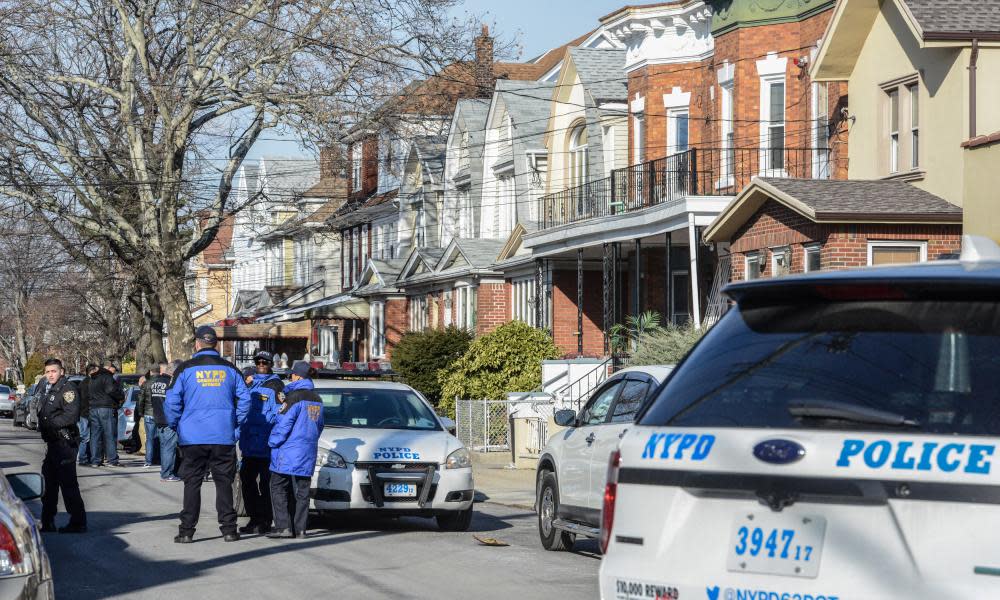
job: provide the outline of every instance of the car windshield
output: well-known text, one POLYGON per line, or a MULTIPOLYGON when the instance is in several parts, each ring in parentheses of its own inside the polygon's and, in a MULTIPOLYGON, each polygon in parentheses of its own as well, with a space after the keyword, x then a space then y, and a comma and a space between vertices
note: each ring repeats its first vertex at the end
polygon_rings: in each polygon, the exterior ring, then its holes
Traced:
POLYGON ((323 400, 324 408, 324 420, 326 427, 346 427, 375 429, 440 430, 439 424, 434 414, 421 398, 411 391, 399 389, 371 388, 315 388, 323 400))
POLYGON ((640 424, 703 427, 798 428, 866 430, 899 430, 972 435, 1000 435, 1000 305, 988 302, 868 301, 740 307, 720 321, 696 348, 659 393, 653 404, 640 419, 640 424))

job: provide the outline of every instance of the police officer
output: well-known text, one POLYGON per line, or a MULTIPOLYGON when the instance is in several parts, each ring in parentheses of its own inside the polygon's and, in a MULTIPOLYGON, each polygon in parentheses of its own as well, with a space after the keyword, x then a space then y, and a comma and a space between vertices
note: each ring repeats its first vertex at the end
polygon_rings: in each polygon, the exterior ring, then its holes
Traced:
POLYGON ((272 450, 270 467, 271 471, 270 485, 274 515, 274 530, 266 535, 270 538, 306 537, 310 485, 317 457, 318 441, 324 426, 322 398, 315 392, 311 377, 314 372, 306 362, 298 361, 292 366, 291 383, 285 387, 284 401, 268 441, 272 450))
POLYGON ((239 442, 241 453, 240 474, 243 497, 250 521, 240 529, 240 533, 266 533, 271 529, 272 511, 270 491, 270 449, 268 439, 277 414, 277 399, 285 386, 279 377, 273 373, 273 357, 269 352, 261 350, 254 355, 256 371, 250 384, 251 400, 251 409, 246 421, 240 430, 239 442))
POLYGON ((58 507, 58 495, 61 488, 66 510, 71 518, 66 526, 57 528, 60 533, 84 533, 87 529, 86 513, 76 474, 76 462, 80 436, 78 425, 80 414, 79 394, 75 385, 66 378, 60 359, 50 358, 44 364, 45 388, 38 414, 40 434, 47 445, 45 457, 42 466, 45 488, 42 500, 42 532, 56 531, 55 518, 58 507))
POLYGON ((177 431, 182 458, 179 475, 184 482, 183 506, 180 516, 179 534, 173 539, 177 543, 192 543, 199 517, 201 504, 201 487, 206 471, 212 473, 216 491, 216 506, 220 528, 226 542, 238 541, 237 518, 233 501, 233 482, 236 475, 237 456, 235 433, 245 420, 250 408, 250 395, 240 371, 219 355, 215 348, 219 341, 212 326, 200 326, 195 333, 195 354, 178 367, 167 390, 163 407, 168 425, 177 431))

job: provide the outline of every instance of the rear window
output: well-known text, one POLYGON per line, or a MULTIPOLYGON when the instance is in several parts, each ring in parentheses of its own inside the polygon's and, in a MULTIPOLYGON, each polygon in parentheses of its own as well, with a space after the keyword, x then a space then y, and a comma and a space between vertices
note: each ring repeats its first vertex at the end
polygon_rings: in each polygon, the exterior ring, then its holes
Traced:
POLYGON ((713 328, 659 392, 655 401, 640 419, 642 425, 668 425, 699 427, 800 428, 867 430, 904 429, 910 431, 980 435, 1000 435, 1000 306, 990 302, 879 301, 803 305, 797 304, 741 307, 732 311, 713 328), (886 417, 900 417, 900 423, 886 422, 886 417))
POLYGON ((10 387, 4 385, 0 385, 0 394, 8 394, 11 392, 11 388, 8 388, 10 387))

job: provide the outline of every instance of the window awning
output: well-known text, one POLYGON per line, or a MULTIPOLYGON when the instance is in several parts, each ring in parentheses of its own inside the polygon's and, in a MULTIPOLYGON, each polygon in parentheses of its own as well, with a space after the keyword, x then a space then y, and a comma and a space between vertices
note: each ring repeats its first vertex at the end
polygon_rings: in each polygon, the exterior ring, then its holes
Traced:
POLYGON ((213 327, 219 340, 253 340, 299 338, 309 338, 311 334, 311 324, 307 321, 284 323, 254 323, 225 326, 217 326, 213 327))
POLYGON ((310 303, 276 312, 259 318, 257 322, 276 323, 288 323, 295 322, 305 319, 328 318, 335 319, 369 319, 369 306, 368 301, 348 293, 342 293, 310 303))

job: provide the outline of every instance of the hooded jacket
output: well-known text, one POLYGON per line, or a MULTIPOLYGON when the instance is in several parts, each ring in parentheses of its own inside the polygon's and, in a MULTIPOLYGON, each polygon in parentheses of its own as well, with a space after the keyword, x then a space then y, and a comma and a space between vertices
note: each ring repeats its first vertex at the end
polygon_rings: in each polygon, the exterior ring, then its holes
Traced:
POLYGON ((314 391, 313 382, 307 378, 290 383, 285 388, 285 404, 279 412, 276 423, 267 442, 272 449, 270 467, 272 472, 288 475, 311 477, 315 467, 319 438, 324 426, 322 398, 314 391))
POLYGON ((249 389, 251 400, 251 405, 245 421, 239 430, 239 446, 243 457, 269 458, 272 452, 267 442, 277 418, 279 407, 274 387, 274 380, 281 384, 280 378, 273 374, 255 374, 253 378, 253 383, 249 389))
POLYGON ((245 384, 242 374, 234 365, 220 357, 215 349, 203 349, 178 367, 167 390, 163 408, 168 425, 177 431, 180 445, 236 445, 236 429, 244 423, 250 408, 250 394, 245 384))
POLYGON ((124 403, 124 392, 112 373, 102 367, 92 375, 87 383, 88 387, 88 398, 89 408, 106 408, 119 409, 124 403))

